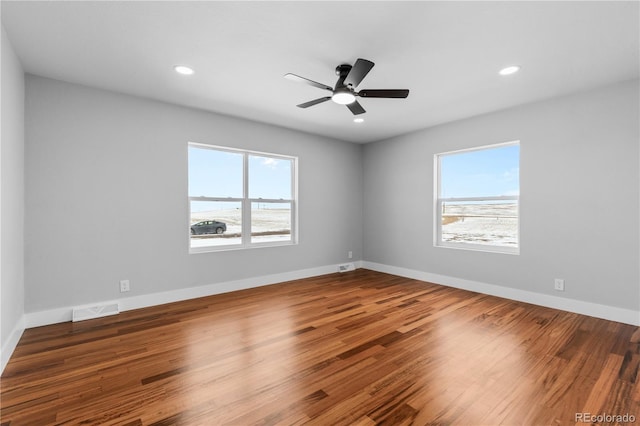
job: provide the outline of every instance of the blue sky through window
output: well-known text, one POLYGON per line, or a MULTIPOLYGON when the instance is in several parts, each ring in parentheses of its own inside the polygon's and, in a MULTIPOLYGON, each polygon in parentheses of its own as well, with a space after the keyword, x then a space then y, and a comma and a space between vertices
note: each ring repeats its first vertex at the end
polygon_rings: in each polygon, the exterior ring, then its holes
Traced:
POLYGON ((291 199, 291 166, 292 160, 249 155, 249 198, 276 199, 291 199))
POLYGON ((242 185, 243 175, 242 169, 243 165, 243 157, 241 153, 236 153, 189 146, 189 196, 196 197, 200 196, 213 197, 224 197, 241 198, 243 195, 243 189, 242 185))
POLYGON ((516 144, 471 151, 441 155, 440 178, 441 198, 474 197, 501 196, 519 196, 519 157, 520 145, 516 144))
MULTIPOLYGON (((243 198, 243 154, 234 152, 189 146, 188 152, 189 158, 189 197, 243 198)), ((293 160, 289 159, 255 155, 248 155, 249 198, 276 199, 292 200, 292 170, 293 160)), ((228 203, 222 202, 197 202, 199 210, 212 207, 225 208, 228 203)), ((272 208, 284 208, 278 204, 273 204, 272 208)), ((286 205, 290 208, 290 204, 286 205)))

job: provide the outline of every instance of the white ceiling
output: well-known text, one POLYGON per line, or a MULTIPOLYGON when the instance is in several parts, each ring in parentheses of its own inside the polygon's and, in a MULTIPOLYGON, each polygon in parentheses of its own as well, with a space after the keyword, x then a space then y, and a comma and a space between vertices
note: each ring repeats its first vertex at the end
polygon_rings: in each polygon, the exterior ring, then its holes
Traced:
POLYGON ((312 2, 170 2, 132 1, 76 2, 2 1, 2 21, 10 40, 25 69, 28 73, 222 113, 359 143, 375 141, 427 127, 512 106, 639 77, 640 51, 639 2, 400 2, 396 1, 312 2), (353 116, 346 107, 328 102, 303 110, 294 105, 327 95, 326 91, 283 79, 285 73, 294 73, 333 87, 337 78, 333 69, 340 63, 353 63, 359 57, 374 61, 376 65, 358 89, 411 89, 408 99, 360 99, 366 111, 364 124, 353 124, 353 116), (520 73, 507 77, 498 76, 497 71, 510 63, 523 66, 520 73), (187 64, 197 71, 192 77, 181 76, 172 71, 175 64, 187 64))

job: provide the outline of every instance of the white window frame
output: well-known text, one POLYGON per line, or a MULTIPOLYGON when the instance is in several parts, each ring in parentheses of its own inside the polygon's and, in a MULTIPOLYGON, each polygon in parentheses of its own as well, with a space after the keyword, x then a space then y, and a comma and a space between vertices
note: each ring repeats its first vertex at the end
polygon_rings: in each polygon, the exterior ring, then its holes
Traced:
POLYGON ((434 198, 433 202, 434 208, 434 246, 437 247, 479 251, 519 255, 521 243, 520 234, 520 206, 519 195, 515 196, 460 197, 454 197, 442 198, 441 193, 441 158, 445 156, 459 154, 469 152, 480 151, 508 146, 520 145, 520 141, 516 140, 507 142, 471 148, 440 153, 434 155, 434 198), (517 239, 518 243, 516 247, 501 246, 486 244, 477 244, 465 242, 442 241, 442 220, 443 204, 449 202, 477 202, 479 201, 515 201, 517 205, 517 239))
POLYGON ((242 155, 243 163, 242 189, 243 197, 226 197, 188 196, 188 214, 187 224, 190 224, 191 214, 191 201, 236 202, 241 203, 242 213, 241 244, 220 245, 201 247, 191 247, 191 237, 188 225, 187 230, 189 253, 199 253, 245 249, 252 248, 294 245, 298 244, 297 182, 298 158, 293 156, 219 146, 193 142, 188 142, 187 148, 193 147, 233 153, 242 155), (249 198, 249 156, 258 156, 291 161, 291 199, 275 199, 249 198), (251 213, 252 203, 275 204, 290 203, 291 209, 290 225, 291 223, 290 240, 282 241, 252 242, 251 227, 251 213))

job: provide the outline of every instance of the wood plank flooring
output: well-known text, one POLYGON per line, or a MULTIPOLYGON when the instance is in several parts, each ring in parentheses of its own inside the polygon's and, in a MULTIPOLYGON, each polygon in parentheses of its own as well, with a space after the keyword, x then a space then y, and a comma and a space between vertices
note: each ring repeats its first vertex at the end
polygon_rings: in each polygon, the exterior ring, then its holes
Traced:
MULTIPOLYGON (((0 381, 1 425, 9 425, 377 425, 517 425, 549 425, 582 424, 576 414, 633 416, 640 424, 640 389, 638 378, 640 330, 636 327, 365 270, 357 270, 133 311, 100 319, 28 329, 24 334, 0 381)), ((608 417, 597 424, 615 424, 620 418, 608 417)))

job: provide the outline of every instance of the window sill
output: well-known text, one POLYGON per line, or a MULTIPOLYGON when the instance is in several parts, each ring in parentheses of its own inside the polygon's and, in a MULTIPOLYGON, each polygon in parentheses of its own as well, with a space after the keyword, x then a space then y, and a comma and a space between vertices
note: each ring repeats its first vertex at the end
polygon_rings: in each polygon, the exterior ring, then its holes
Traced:
POLYGON ((216 252, 234 251, 254 249, 260 248, 277 247, 298 245, 298 242, 288 241, 282 242, 275 242, 255 243, 247 245, 238 244, 236 245, 214 246, 200 247, 189 247, 189 254, 196 254, 216 252))
POLYGON ((520 247, 512 247, 500 246, 488 245, 465 243, 453 243, 441 242, 434 244, 434 247, 439 248, 462 250, 471 251, 476 251, 489 253, 493 253, 513 255, 520 255, 520 247))

